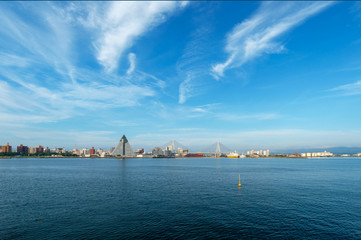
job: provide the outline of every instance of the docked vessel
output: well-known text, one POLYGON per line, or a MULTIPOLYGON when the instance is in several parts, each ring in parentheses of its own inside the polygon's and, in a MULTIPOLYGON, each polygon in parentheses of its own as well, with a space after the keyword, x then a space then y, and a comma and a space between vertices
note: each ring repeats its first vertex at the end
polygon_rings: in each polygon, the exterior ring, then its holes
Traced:
POLYGON ((239 158, 239 155, 236 151, 234 152, 227 154, 227 158, 239 158))
POLYGON ((197 157, 204 157, 204 154, 202 153, 190 153, 185 156, 186 157, 194 157, 192 158, 197 157))

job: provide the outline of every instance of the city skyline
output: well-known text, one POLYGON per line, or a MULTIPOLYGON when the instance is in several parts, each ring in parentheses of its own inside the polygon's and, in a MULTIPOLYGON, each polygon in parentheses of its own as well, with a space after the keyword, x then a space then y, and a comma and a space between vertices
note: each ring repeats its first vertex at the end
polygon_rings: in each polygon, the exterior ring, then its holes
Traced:
POLYGON ((73 148, 74 144, 80 147, 93 146, 104 148, 115 147, 124 133, 135 148, 153 148, 175 139, 185 145, 200 149, 219 140, 231 149, 269 149, 276 151, 283 149, 346 147, 361 147, 360 110, 361 76, 361 2, 169 2, 1 2, 0 14, 0 146, 9 142, 14 146, 25 145, 73 148))

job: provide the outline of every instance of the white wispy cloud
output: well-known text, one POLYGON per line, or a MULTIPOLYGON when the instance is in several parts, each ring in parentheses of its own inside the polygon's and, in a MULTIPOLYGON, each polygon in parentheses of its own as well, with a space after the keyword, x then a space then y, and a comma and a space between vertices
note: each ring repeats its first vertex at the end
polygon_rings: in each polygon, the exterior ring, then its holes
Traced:
POLYGON ((268 112, 262 112, 251 114, 253 113, 248 113, 236 112, 233 110, 229 111, 223 107, 225 106, 219 103, 214 103, 210 104, 201 105, 193 107, 183 107, 181 108, 185 113, 181 115, 189 118, 203 118, 207 117, 207 118, 230 122, 251 121, 255 120, 262 121, 272 120, 284 117, 277 113, 268 112))
MULTIPOLYGON (((151 88, 145 86, 141 87, 130 84, 114 85, 116 84, 106 84, 94 81, 84 84, 68 82, 64 82, 58 85, 58 89, 52 89, 43 87, 33 83, 35 80, 31 77, 27 77, 23 80, 14 74, 10 73, 6 73, 6 70, 0 68, 3 76, 7 76, 7 82, 0 81, 0 102, 8 109, 19 110, 23 110, 29 113, 33 113, 37 116, 44 114, 45 118, 35 118, 51 121, 67 118, 78 114, 76 109, 100 109, 124 107, 137 106, 140 100, 146 97, 150 97, 155 95, 155 91, 151 88), (18 85, 13 87, 10 83, 18 85)), ((28 116, 29 123, 34 117, 28 116)), ((14 111, 8 111, 15 113, 14 111)))
POLYGON ((178 60, 176 66, 178 78, 183 79, 179 85, 179 95, 178 102, 183 105, 188 99, 197 95, 201 93, 202 89, 206 89, 205 79, 209 78, 207 71, 207 62, 211 53, 207 48, 209 41, 207 37, 210 31, 207 25, 209 24, 205 21, 203 26, 199 26, 191 36, 191 40, 187 44, 184 50, 182 56, 178 60))
POLYGON ((285 116, 275 112, 257 112, 259 113, 238 112, 233 109, 229 109, 224 105, 220 103, 216 103, 201 105, 192 106, 180 105, 172 106, 168 105, 158 102, 153 102, 151 105, 151 110, 156 116, 167 120, 178 121, 180 116, 182 116, 182 119, 190 119, 215 120, 230 123, 235 122, 239 123, 241 122, 264 121, 272 121, 276 119, 280 119, 285 117, 285 116))
POLYGON ((360 95, 361 93, 361 80, 357 81, 356 82, 343 85, 327 90, 331 92, 336 92, 339 94, 348 96, 355 95, 360 95))
POLYGON ((136 55, 133 53, 129 53, 128 56, 129 63, 129 67, 127 71, 128 76, 129 75, 135 70, 136 60, 136 55))
POLYGON ((187 77, 179 86, 179 103, 181 104, 185 103, 187 98, 192 94, 192 81, 191 83, 192 78, 190 74, 189 73, 187 77))
MULTIPOLYGON (((30 22, 19 12, 13 11, 12 2, 0 8, 0 109, 2 116, 0 124, 11 124, 15 120, 16 124, 27 123, 53 122, 83 114, 88 114, 98 109, 103 109, 138 106, 144 98, 157 96, 157 89, 164 88, 165 82, 152 75, 139 71, 135 71, 135 54, 129 53, 129 67, 128 72, 133 77, 120 76, 115 73, 105 73, 91 67, 84 66, 80 67, 77 61, 78 54, 76 42, 78 35, 79 25, 68 23, 98 17, 100 15, 90 14, 91 9, 98 11, 103 9, 107 15, 111 8, 93 8, 95 3, 69 3, 68 7, 60 7, 55 3, 43 3, 36 7, 26 3, 22 3, 23 9, 27 9, 28 13, 35 16, 30 22)), ((90 32, 89 40, 98 37, 94 32, 90 32)), ((148 8, 158 7, 147 4, 148 8)), ((126 9, 122 9, 125 15, 126 9)), ((176 6, 181 4, 172 4, 176 6)))
POLYGON ((332 4, 332 2, 287 2, 282 1, 278 2, 262 2, 260 7, 252 17, 235 26, 231 32, 227 35, 225 50, 228 55, 227 61, 213 65, 211 71, 213 76, 217 79, 223 76, 225 70, 239 67, 248 62, 264 54, 278 53, 283 52, 285 48, 282 42, 278 41, 279 37, 304 21, 308 18, 320 12, 332 4))
POLYGON ((137 71, 137 75, 136 78, 132 78, 140 81, 143 85, 145 81, 149 86, 151 86, 159 88, 165 88, 166 86, 166 82, 151 74, 140 71, 137 71))
POLYGON ((95 82, 88 86, 79 85, 75 85, 66 86, 69 88, 64 95, 71 99, 75 100, 75 104, 79 104, 79 106, 85 107, 91 106, 95 108, 114 107, 123 107, 136 106, 141 98, 153 96, 156 94, 152 89, 133 85, 113 86, 115 85, 103 85, 95 82), (84 106, 80 104, 85 104, 84 106))
POLYGON ((270 120, 277 119, 281 118, 281 115, 274 113, 266 113, 248 114, 239 114, 223 113, 219 113, 221 114, 216 114, 216 117, 221 120, 231 121, 250 120, 270 120))
POLYGON ((30 66, 28 65, 34 62, 31 59, 24 57, 16 55, 3 52, 0 52, 0 59, 1 65, 9 67, 21 67, 19 68, 30 66))
POLYGON ((72 28, 68 27, 63 19, 58 16, 57 12, 53 9, 49 3, 45 3, 36 7, 26 4, 24 7, 30 12, 37 11, 37 24, 30 23, 22 16, 11 11, 11 8, 3 7, 0 10, 0 33, 2 36, 1 46, 6 50, 5 54, 14 56, 21 60, 22 63, 33 63, 39 66, 45 62, 48 67, 49 65, 64 76, 68 76, 72 70, 74 56, 74 52, 71 47, 73 36, 72 28))
POLYGON ((108 71, 112 71, 118 67, 118 61, 125 51, 132 46, 137 39, 156 26, 163 22, 175 11, 182 8, 186 5, 186 2, 162 2, 142 2, 134 1, 132 2, 112 2, 105 9, 101 8, 100 12, 95 8, 89 8, 89 13, 86 18, 81 18, 84 25, 95 29, 98 33, 97 39, 94 44, 96 51, 96 55, 98 60, 108 71))
POLYGON ((130 127, 139 126, 140 124, 133 121, 117 120, 111 120, 105 123, 107 124, 107 125, 119 127, 130 127))

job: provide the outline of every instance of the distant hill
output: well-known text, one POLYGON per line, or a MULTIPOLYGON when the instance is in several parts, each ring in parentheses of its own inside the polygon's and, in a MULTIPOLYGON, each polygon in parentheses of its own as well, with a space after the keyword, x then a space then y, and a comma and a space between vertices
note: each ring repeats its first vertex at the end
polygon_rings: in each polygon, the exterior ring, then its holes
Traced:
POLYGON ((281 152, 289 154, 290 153, 299 152, 297 153, 312 152, 321 152, 325 151, 325 150, 334 154, 352 154, 361 153, 361 147, 332 147, 328 148, 309 148, 288 150, 272 152, 272 154, 277 153, 281 153, 281 152))

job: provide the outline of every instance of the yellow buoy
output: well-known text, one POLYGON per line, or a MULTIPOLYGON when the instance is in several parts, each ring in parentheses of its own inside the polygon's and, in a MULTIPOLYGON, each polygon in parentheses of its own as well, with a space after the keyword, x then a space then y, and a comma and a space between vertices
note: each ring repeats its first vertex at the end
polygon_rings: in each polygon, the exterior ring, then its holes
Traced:
POLYGON ((239 182, 238 187, 241 187, 240 178, 240 173, 239 175, 239 182))

